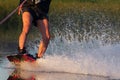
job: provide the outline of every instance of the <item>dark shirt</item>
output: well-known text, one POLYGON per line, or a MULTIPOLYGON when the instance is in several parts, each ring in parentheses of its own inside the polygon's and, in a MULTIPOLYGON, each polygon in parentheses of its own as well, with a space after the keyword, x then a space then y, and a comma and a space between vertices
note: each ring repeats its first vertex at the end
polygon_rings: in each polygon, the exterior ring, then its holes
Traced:
MULTIPOLYGON (((26 12, 26 11, 30 12, 33 17, 33 23, 36 27, 37 22, 36 24, 36 20, 40 19, 41 20, 45 18, 49 19, 48 18, 48 14, 47 16, 49 9, 49 7, 51 0, 27 0, 22 6, 22 12, 26 12)), ((25 0, 20 0, 20 5, 23 1, 25 0)))
MULTIPOLYGON (((23 5, 22 7, 28 7, 28 8, 37 6, 39 9, 39 7, 46 13, 48 13, 49 7, 51 0, 27 0, 23 5)), ((20 5, 23 1, 25 0, 20 0, 20 5)))

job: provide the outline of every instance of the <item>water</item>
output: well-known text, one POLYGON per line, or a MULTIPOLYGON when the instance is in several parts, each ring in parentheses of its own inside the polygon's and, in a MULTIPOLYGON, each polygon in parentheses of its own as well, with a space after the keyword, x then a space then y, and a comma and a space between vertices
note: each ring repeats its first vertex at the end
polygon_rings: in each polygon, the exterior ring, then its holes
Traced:
MULTIPOLYGON (((1 47, 0 54, 0 80, 7 80, 8 78, 12 78, 15 74, 19 79, 23 79, 27 80, 28 78, 31 80, 33 79, 38 80, 115 80, 113 79, 119 80, 120 78, 120 48, 120 19, 118 15, 106 13, 99 11, 95 10, 89 11, 83 10, 80 11, 82 12, 75 12, 72 10, 73 12, 69 11, 66 13, 57 14, 55 13, 50 14, 50 22, 52 38, 49 45, 45 55, 43 59, 40 59, 35 62, 37 63, 27 63, 25 62, 21 63, 20 69, 16 69, 14 65, 13 65, 6 59, 6 55, 8 55, 11 53, 16 52, 15 47, 16 43, 12 42, 9 42, 15 44, 13 47, 13 45, 9 48, 7 48, 11 45, 5 45, 3 49, 2 43, 1 42, 0 49, 1 47)), ((28 43, 26 44, 28 52, 34 55, 37 51, 39 42, 39 38, 34 38, 36 39, 32 41, 28 39, 28 43)), ((39 34, 38 37, 40 36, 39 34)))
MULTIPOLYGON (((64 37, 57 37, 53 40, 51 41, 47 51, 45 55, 44 59, 37 60, 37 62, 38 64, 25 63, 21 63, 21 67, 19 67, 23 70, 21 70, 16 73, 16 71, 14 71, 15 67, 6 60, 8 59, 5 59, 5 55, 4 54, 1 62, 0 64, 2 65, 2 66, 0 70, 5 73, 0 73, 2 78, 2 80, 6 80, 7 77, 12 74, 12 71, 15 74, 22 75, 21 79, 27 76, 30 77, 34 75, 36 77, 34 77, 35 79, 38 78, 38 80, 42 80, 41 79, 42 76, 43 80, 53 80, 51 79, 57 80, 61 79, 64 80, 68 79, 75 80, 83 79, 88 80, 90 79, 95 80, 101 80, 116 79, 120 79, 120 57, 119 59, 120 55, 120 44, 111 44, 106 43, 106 45, 103 41, 96 39, 92 39, 86 42, 85 40, 81 41, 81 42, 77 40, 70 41, 65 39, 64 37), (7 75, 2 75, 5 74, 7 75), (52 76, 54 77, 51 77, 52 76)), ((34 46, 37 44, 35 44, 37 40, 35 40, 35 42, 30 43, 29 45, 28 51, 29 49, 31 50, 30 52, 31 54, 36 52, 37 50, 37 46, 34 46), (32 44, 32 48, 30 47, 32 44)), ((8 54, 7 52, 6 54, 8 54)))
MULTIPOLYGON (((62 43, 60 38, 59 40, 59 37, 54 40, 55 41, 50 42, 50 44, 46 53, 44 59, 37 60, 37 64, 25 63, 21 63, 20 69, 16 70, 15 71, 15 66, 10 63, 9 62, 5 57, 8 53, 7 53, 1 58, 0 59, 0 75, 0 80, 7 80, 8 77, 12 74, 20 75, 20 78, 27 79, 32 77, 36 79, 41 80, 41 76, 43 80, 60 80, 58 79, 67 80, 65 79, 78 80, 80 79, 85 80, 103 80, 116 79, 120 79, 120 62, 119 64, 120 58, 120 53, 119 55, 120 49, 120 44, 114 44, 96 47, 92 48, 85 45, 90 45, 90 42, 88 43, 76 41, 72 41, 70 42, 66 40, 63 40, 62 43)), ((36 51, 35 49, 30 52, 30 53, 34 53, 36 51)), ((98 42, 97 40, 96 44, 98 42)))

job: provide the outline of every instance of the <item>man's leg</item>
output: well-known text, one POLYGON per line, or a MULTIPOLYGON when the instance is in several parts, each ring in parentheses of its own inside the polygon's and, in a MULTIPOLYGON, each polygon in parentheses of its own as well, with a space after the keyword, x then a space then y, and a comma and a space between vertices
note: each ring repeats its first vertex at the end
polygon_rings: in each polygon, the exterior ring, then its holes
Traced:
POLYGON ((37 56, 39 58, 43 57, 43 55, 45 52, 48 46, 50 38, 49 25, 48 19, 42 19, 44 20, 39 20, 37 21, 37 25, 42 35, 42 41, 41 39, 40 43, 37 56))
POLYGON ((28 12, 24 12, 22 15, 23 27, 22 31, 19 37, 19 50, 21 53, 24 47, 27 35, 31 25, 32 19, 32 17, 30 13, 28 12))

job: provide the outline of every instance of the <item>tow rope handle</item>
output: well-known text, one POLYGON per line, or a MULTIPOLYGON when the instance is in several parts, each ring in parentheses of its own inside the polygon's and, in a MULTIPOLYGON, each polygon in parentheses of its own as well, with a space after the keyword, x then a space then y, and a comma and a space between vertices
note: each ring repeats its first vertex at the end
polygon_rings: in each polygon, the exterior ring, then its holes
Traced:
POLYGON ((20 13, 20 11, 23 5, 27 0, 24 0, 21 4, 8 15, 2 20, 0 22, 0 26, 2 24, 9 18, 18 10, 18 16, 20 13))

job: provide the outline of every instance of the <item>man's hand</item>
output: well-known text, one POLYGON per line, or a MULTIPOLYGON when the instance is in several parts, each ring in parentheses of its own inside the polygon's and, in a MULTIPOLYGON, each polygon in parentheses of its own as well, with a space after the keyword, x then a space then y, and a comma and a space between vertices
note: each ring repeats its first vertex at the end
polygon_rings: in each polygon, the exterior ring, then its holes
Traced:
POLYGON ((19 6, 18 11, 18 15, 20 15, 22 7, 23 6, 19 6))

